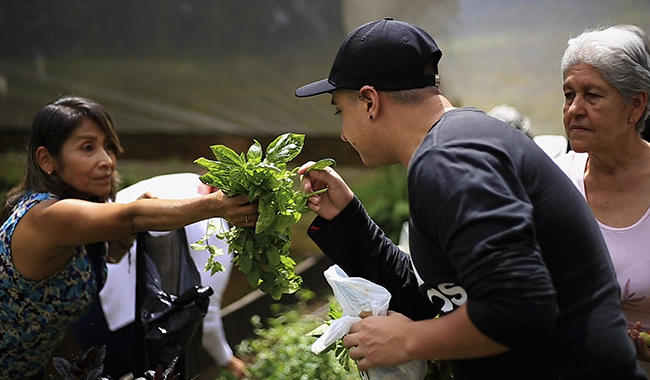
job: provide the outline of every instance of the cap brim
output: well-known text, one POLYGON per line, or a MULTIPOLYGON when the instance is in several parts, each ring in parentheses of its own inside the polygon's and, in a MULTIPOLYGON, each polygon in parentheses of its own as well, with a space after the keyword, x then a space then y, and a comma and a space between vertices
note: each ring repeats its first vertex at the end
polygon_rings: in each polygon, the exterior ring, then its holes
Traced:
POLYGON ((296 90, 295 95, 300 98, 313 96, 326 93, 331 92, 337 88, 329 82, 327 78, 322 80, 310 83, 301 87, 296 90))

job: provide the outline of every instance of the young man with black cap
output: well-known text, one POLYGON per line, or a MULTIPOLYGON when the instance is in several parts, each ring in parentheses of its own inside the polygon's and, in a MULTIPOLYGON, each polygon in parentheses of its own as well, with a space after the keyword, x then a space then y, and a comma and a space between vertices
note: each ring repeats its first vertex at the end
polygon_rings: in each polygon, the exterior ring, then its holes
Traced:
MULTIPOLYGON (((342 120, 341 138, 353 146, 367 166, 401 164, 408 169, 410 213, 410 256, 399 250, 370 218, 352 191, 332 168, 307 173, 302 183, 307 192, 327 187, 328 191, 310 199, 310 206, 318 215, 307 232, 323 251, 352 276, 362 276, 389 289, 392 297, 389 316, 365 318, 354 326, 343 340, 361 370, 372 367, 393 365, 417 359, 451 359, 455 379, 643 379, 620 309, 618 288, 605 243, 590 209, 564 174, 534 142, 510 126, 474 108, 454 108, 437 87, 437 65, 442 53, 432 38, 419 27, 387 18, 360 26, 341 45, 328 78, 297 89, 298 98, 331 92, 333 106, 342 120)), ((304 164, 299 171, 303 175, 312 162, 304 164)))

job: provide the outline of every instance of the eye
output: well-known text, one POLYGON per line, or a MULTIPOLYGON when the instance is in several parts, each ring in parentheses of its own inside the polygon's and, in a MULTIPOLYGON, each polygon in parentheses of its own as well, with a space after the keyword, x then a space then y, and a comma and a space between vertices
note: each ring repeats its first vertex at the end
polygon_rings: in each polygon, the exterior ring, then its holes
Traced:
POLYGON ((82 146, 82 150, 87 151, 85 152, 90 152, 94 150, 94 146, 91 144, 85 144, 82 146))
POLYGON ((334 115, 337 116, 341 114, 341 111, 340 110, 336 110, 334 115))
POLYGON ((575 94, 572 92, 565 92, 564 97, 565 95, 565 106, 571 105, 575 97, 575 94))

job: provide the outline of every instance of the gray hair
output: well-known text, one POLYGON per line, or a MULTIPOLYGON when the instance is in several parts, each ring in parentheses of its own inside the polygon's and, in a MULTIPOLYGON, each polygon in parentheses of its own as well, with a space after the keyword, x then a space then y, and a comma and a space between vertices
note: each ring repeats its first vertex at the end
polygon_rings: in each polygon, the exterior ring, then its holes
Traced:
POLYGON ((516 108, 506 104, 502 104, 497 106, 490 110, 487 114, 491 116, 507 123, 514 127, 516 129, 522 132, 528 137, 532 139, 533 138, 531 126, 531 122, 529 118, 522 115, 516 108))
MULTIPOLYGON (((598 70, 606 81, 619 91, 626 105, 630 104, 634 95, 639 92, 644 92, 650 95, 650 50, 647 36, 644 31, 633 25, 617 25, 588 30, 576 37, 569 40, 561 62, 561 71, 564 80, 568 71, 572 66, 582 63, 589 64, 598 70)), ((649 100, 642 116, 636 123, 636 127, 639 132, 643 131, 646 119, 650 113, 650 102, 649 100)))

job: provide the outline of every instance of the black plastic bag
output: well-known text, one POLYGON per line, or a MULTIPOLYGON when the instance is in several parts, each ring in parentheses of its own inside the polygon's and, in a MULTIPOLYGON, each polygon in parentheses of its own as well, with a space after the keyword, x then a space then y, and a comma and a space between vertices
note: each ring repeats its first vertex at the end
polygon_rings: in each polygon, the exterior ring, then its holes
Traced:
POLYGON ((177 369, 183 379, 189 379, 195 375, 193 362, 201 344, 203 318, 207 312, 210 297, 214 292, 209 286, 201 286, 200 275, 189 253, 184 228, 172 232, 180 237, 170 250, 179 255, 179 261, 177 285, 179 296, 163 290, 163 283, 157 265, 152 258, 147 242, 149 233, 138 234, 137 243, 136 321, 134 352, 134 374, 140 377, 144 372, 160 365, 164 368, 168 367, 176 358, 180 358, 177 369))

